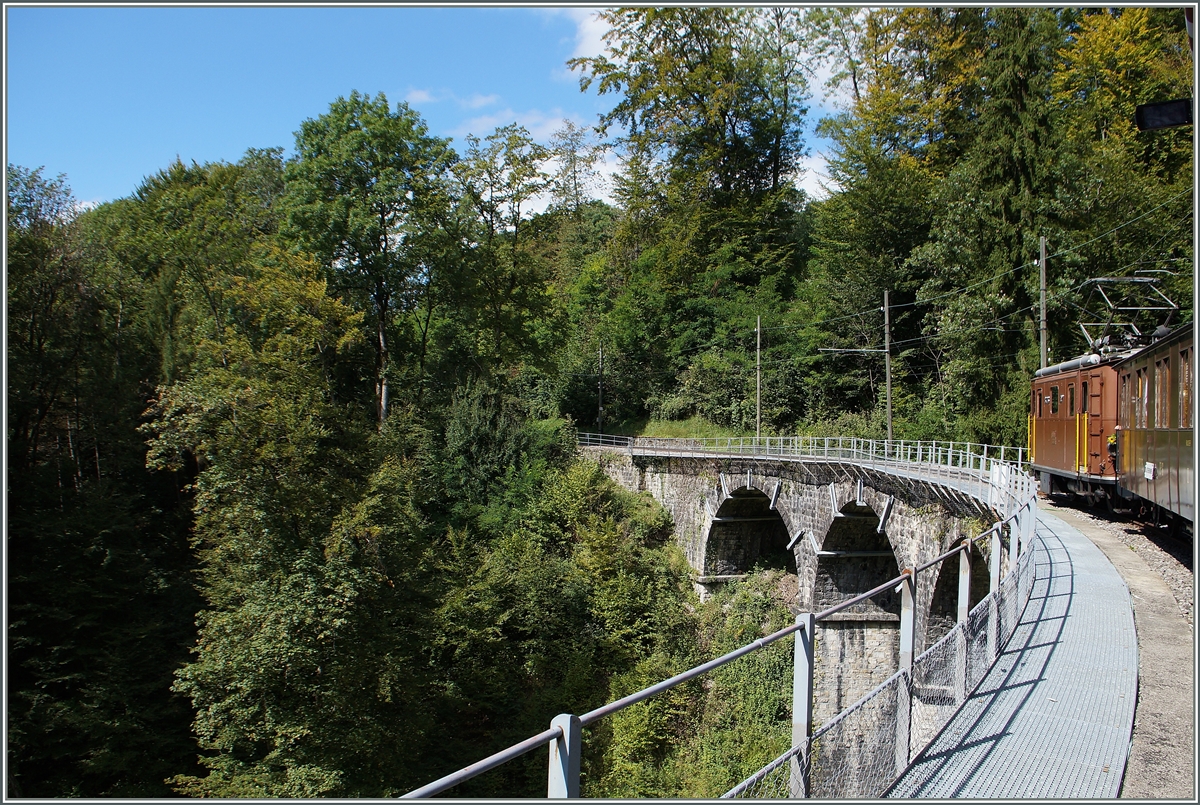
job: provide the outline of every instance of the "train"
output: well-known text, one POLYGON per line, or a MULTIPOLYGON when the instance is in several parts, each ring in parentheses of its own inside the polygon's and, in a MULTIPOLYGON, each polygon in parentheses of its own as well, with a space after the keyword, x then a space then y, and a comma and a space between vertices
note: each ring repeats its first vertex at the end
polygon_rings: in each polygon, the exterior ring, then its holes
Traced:
POLYGON ((1172 330, 1161 327, 1149 344, 1093 353, 1037 370, 1031 384, 1027 434, 1032 466, 1044 494, 1072 494, 1093 505, 1104 502, 1110 509, 1123 500, 1153 522, 1191 533, 1194 520, 1195 479, 1194 474, 1195 362, 1193 325, 1189 323, 1172 330))

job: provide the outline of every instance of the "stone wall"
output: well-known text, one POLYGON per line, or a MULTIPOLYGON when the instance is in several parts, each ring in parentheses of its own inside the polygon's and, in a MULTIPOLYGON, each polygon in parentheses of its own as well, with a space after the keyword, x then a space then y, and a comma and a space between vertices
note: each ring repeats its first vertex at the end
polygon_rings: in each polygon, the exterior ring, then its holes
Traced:
POLYGON ((894 674, 898 667, 899 647, 899 620, 892 622, 846 621, 818 622, 816 630, 816 663, 814 667, 814 695, 813 712, 814 724, 818 725, 826 722, 894 674))

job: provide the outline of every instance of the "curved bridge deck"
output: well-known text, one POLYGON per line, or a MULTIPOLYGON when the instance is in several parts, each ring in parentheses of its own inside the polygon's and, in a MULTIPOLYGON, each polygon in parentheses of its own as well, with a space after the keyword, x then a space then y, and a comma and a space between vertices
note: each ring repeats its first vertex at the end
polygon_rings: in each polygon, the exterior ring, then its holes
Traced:
POLYGON ((1130 595, 1124 581, 1103 553, 1080 531, 1046 511, 1038 511, 1035 546, 1036 580, 1022 619, 996 665, 945 728, 892 787, 887 796, 902 798, 1114 798, 1119 792, 1130 743, 1138 685, 1138 650, 1130 595))

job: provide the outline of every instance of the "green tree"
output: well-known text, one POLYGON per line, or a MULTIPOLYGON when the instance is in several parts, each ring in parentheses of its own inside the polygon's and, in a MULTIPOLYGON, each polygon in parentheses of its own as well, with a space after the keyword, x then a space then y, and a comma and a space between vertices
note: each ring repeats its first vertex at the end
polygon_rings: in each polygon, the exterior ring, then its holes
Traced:
MULTIPOLYGON (((74 201, 62 175, 47 182, 40 170, 30 171, 10 164, 6 167, 8 240, 7 287, 9 300, 7 337, 11 367, 8 376, 8 453, 11 470, 21 474, 29 472, 40 462, 37 456, 48 448, 47 441, 61 438, 47 433, 51 413, 71 397, 67 385, 86 345, 85 336, 96 315, 95 290, 77 291, 87 276, 71 232, 75 218, 74 201)), ((83 472, 82 459, 76 458, 70 476, 77 479, 83 472)))
MULTIPOLYGON (((1188 128, 1138 132, 1133 123, 1137 104, 1188 97, 1191 87, 1191 58, 1178 9, 1128 9, 1082 14, 1071 28, 1071 42, 1062 50, 1062 64, 1053 77, 1053 100, 1063 117, 1063 135, 1077 151, 1083 174, 1070 203, 1077 209, 1074 237, 1056 237, 1050 244, 1051 253, 1080 244, 1078 251, 1051 264, 1051 281, 1057 280, 1064 264, 1083 263, 1092 275, 1158 277, 1165 294, 1184 309, 1174 324, 1191 316, 1193 272, 1184 269, 1192 260, 1191 188, 1194 180, 1192 139, 1188 128)), ((1079 330, 1064 332, 1055 329, 1051 340, 1062 351, 1089 346, 1076 338, 1079 330)), ((1136 325, 1149 333, 1163 320, 1143 317, 1136 325)), ((1130 300, 1145 303, 1146 297, 1130 300)))
POLYGON ((224 332, 197 345, 198 369, 190 379, 161 388, 152 412, 150 462, 167 469, 194 456, 201 468, 195 484, 196 542, 202 563, 206 609, 199 614, 200 634, 192 662, 179 671, 176 689, 192 699, 207 776, 179 775, 173 782, 182 794, 218 796, 391 796, 418 773, 423 701, 420 653, 424 638, 421 613, 430 609, 422 596, 423 525, 412 499, 417 465, 411 439, 392 423, 374 449, 370 417, 357 416, 331 394, 330 369, 361 336, 362 315, 328 295, 316 265, 266 246, 254 254, 251 270, 227 288, 224 332))
POLYGON ((568 120, 552 137, 549 152, 556 164, 551 186, 556 204, 567 210, 577 222, 583 213, 584 205, 593 199, 598 178, 596 164, 603 154, 604 148, 591 141, 591 131, 568 120))
POLYGON ((173 487, 144 471, 145 448, 135 428, 157 368, 153 345, 138 336, 138 284, 114 271, 96 242, 95 212, 80 216, 63 176, 49 181, 41 173, 10 165, 7 170, 8 477, 7 500, 7 791, 19 797, 167 796, 164 777, 192 767, 195 747, 187 729, 187 703, 169 691, 172 671, 185 660, 198 600, 190 577, 193 566, 186 541, 187 517, 173 487))
POLYGON ((462 202, 463 227, 469 243, 463 252, 464 267, 463 280, 467 287, 466 328, 476 336, 471 354, 480 378, 489 378, 492 373, 527 357, 535 361, 544 361, 544 346, 540 344, 535 331, 535 320, 548 311, 548 267, 537 256, 528 210, 535 197, 550 188, 550 176, 543 170, 551 152, 534 141, 526 129, 514 124, 499 128, 483 139, 468 135, 466 152, 456 169, 462 202))
POLYGON ((571 60, 571 66, 582 69, 581 89, 597 81, 600 93, 621 92, 625 96, 602 119, 604 128, 616 123, 626 127, 628 141, 638 143, 670 162, 676 182, 683 183, 694 176, 693 191, 701 198, 722 198, 778 189, 798 158, 799 129, 805 85, 797 63, 797 29, 786 15, 757 16, 752 11, 740 9, 620 9, 600 14, 611 27, 606 36, 608 55, 571 60), (747 42, 747 29, 757 36, 747 42))
MULTIPOLYGON (((782 312, 804 267, 800 230, 804 199, 793 183, 803 151, 800 135, 808 87, 802 67, 802 20, 796 13, 735 9, 619 9, 603 15, 610 26, 605 55, 571 62, 584 71, 580 86, 620 95, 614 108, 601 118, 602 128, 621 126, 625 170, 616 183, 616 196, 624 207, 610 254, 621 286, 612 308, 632 314, 610 322, 612 364, 629 367, 628 387, 641 389, 634 410, 683 411, 688 405, 666 405, 676 375, 690 368, 696 355, 714 346, 741 353, 733 362, 744 361, 756 315, 782 312), (659 306, 655 313, 646 308, 651 299, 659 306)), ((742 383, 733 406, 742 412, 748 388, 742 383)))
POLYGON ((393 111, 382 93, 373 98, 353 91, 348 98, 338 97, 325 115, 304 121, 296 136, 296 157, 286 165, 286 236, 322 261, 335 292, 366 314, 375 358, 373 371, 377 419, 382 426, 389 412, 389 382, 393 373, 395 322, 415 286, 423 282, 421 242, 448 208, 446 181, 455 157, 446 140, 431 137, 423 120, 403 102, 393 111))
POLYGON ((1035 367, 1030 360, 1037 296, 1038 236, 1071 224, 1070 188, 1076 185, 1078 164, 1060 136, 1058 118, 1051 103, 1050 82, 1066 37, 1059 18, 1050 10, 995 9, 989 12, 989 36, 992 43, 978 68, 985 94, 974 141, 937 190, 938 210, 928 242, 913 253, 911 268, 928 278, 918 293, 918 300, 931 302, 924 327, 939 354, 940 367, 961 438, 993 443, 1019 443, 1022 439, 1027 382, 1035 367))

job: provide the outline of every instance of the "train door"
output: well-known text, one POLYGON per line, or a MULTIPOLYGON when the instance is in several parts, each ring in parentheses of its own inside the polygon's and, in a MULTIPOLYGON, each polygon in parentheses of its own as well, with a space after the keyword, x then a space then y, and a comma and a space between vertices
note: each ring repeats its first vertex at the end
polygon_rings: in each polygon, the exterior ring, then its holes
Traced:
POLYGON ((1036 463, 1041 462, 1041 447, 1044 437, 1045 426, 1043 419, 1043 399, 1044 391, 1041 385, 1034 385, 1031 412, 1031 434, 1030 438, 1031 462, 1036 463))
MULTIPOLYGON (((1047 432, 1049 449, 1044 459, 1046 465, 1062 469, 1069 468, 1073 462, 1072 456, 1073 440, 1068 440, 1064 431, 1062 416, 1065 386, 1055 382, 1049 386, 1047 397, 1048 404, 1044 412, 1047 417, 1047 432)), ((1062 376, 1056 375, 1056 379, 1062 376)))
POLYGON ((1071 448, 1071 458, 1067 466, 1075 473, 1086 473, 1086 460, 1084 456, 1085 440, 1082 428, 1084 421, 1079 409, 1079 401, 1076 382, 1068 382, 1066 389, 1066 413, 1070 426, 1069 432, 1070 436, 1069 441, 1071 448))
POLYGON ((1105 417, 1112 418, 1115 412, 1105 411, 1103 374, 1099 372, 1091 372, 1083 385, 1082 397, 1087 433, 1086 463, 1090 474, 1104 475, 1104 464, 1107 454, 1107 434, 1105 430, 1105 417))

